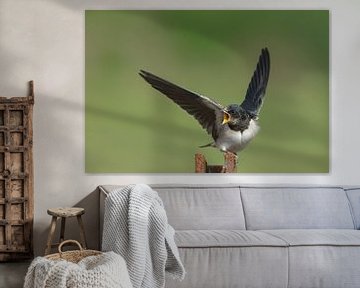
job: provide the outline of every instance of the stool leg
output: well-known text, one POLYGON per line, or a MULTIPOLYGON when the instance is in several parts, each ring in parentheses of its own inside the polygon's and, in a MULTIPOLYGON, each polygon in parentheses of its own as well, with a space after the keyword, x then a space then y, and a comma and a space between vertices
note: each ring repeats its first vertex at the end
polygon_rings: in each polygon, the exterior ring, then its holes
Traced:
POLYGON ((86 241, 85 234, 84 226, 82 220, 81 215, 78 215, 77 218, 80 228, 80 236, 83 248, 86 249, 87 247, 86 241))
POLYGON ((59 244, 60 243, 64 241, 64 235, 65 229, 66 219, 67 218, 63 217, 61 219, 61 227, 60 236, 60 240, 59 244))
POLYGON ((56 226, 57 217, 55 216, 53 216, 51 222, 51 224, 49 233, 48 237, 47 244, 45 252, 45 255, 48 255, 51 251, 51 247, 52 241, 54 234, 56 226))

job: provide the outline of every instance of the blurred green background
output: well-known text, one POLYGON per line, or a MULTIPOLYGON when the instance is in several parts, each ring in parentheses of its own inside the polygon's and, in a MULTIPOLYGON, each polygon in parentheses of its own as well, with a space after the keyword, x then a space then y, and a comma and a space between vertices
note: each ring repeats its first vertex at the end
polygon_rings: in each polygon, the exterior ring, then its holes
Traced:
POLYGON ((203 152, 211 164, 223 164, 223 154, 214 148, 197 148, 212 141, 210 137, 198 122, 166 97, 147 84, 138 74, 141 68, 181 86, 209 97, 226 106, 231 103, 241 103, 257 63, 261 48, 268 47, 271 57, 271 72, 264 105, 260 114, 259 122, 261 129, 257 136, 239 155, 238 173, 329 173, 329 14, 328 10, 312 11, 274 11, 268 10, 242 11, 93 11, 85 12, 86 26, 86 126, 85 132, 86 144, 86 172, 93 173, 115 172, 138 173, 161 173, 165 172, 190 173, 194 171, 194 153, 203 152))

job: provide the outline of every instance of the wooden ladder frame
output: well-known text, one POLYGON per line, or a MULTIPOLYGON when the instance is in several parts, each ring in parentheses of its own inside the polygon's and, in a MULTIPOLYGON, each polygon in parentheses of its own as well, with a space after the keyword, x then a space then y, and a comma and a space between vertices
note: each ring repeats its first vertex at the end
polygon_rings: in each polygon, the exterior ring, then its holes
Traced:
POLYGON ((29 95, 25 97, 0 97, 0 262, 14 260, 24 259, 33 257, 33 216, 34 212, 33 187, 33 155, 32 151, 33 141, 33 123, 34 85, 33 81, 29 81, 29 95))

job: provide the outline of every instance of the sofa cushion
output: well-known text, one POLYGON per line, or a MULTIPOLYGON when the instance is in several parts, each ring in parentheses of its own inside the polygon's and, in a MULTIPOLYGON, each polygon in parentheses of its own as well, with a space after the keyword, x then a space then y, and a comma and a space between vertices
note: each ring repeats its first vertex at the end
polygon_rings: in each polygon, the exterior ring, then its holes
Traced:
POLYGON ((184 230, 182 231, 176 231, 175 237, 175 241, 178 246, 179 247, 237 247, 268 246, 278 246, 285 247, 289 245, 284 241, 267 233, 256 231, 232 230, 184 230))
POLYGON ((337 288, 341 287, 352 288, 360 288, 360 250, 358 246, 325 246, 293 246, 289 247, 289 288, 302 288, 306 287, 327 288, 337 288))
POLYGON ((288 247, 219 247, 179 248, 179 254, 186 271, 185 279, 182 282, 174 280, 169 276, 166 280, 166 288, 219 288, 232 287, 236 288, 240 287, 259 288, 287 288, 288 280, 288 247))
POLYGON ((290 246, 320 246, 324 245, 339 246, 360 246, 360 231, 356 230, 340 229, 308 229, 290 230, 262 230, 262 232, 266 233, 280 239, 285 242, 290 246))
POLYGON ((247 229, 252 230, 281 229, 354 229, 354 224, 348 199, 345 192, 342 188, 335 188, 303 187, 299 188, 283 187, 241 187, 241 195, 243 203, 247 229))
POLYGON ((290 245, 289 250, 289 288, 315 287, 320 288, 331 288, 348 287, 354 288, 359 287, 360 279, 360 246, 360 231, 356 230, 340 229, 335 230, 319 229, 313 230, 272 230, 262 231, 285 241, 290 245))
POLYGON ((151 186, 156 190, 163 201, 168 218, 169 223, 177 230, 194 230, 198 229, 203 230, 225 230, 230 229, 240 230, 245 229, 245 224, 240 195, 239 187, 203 186, 172 186, 168 187, 164 186, 151 186))

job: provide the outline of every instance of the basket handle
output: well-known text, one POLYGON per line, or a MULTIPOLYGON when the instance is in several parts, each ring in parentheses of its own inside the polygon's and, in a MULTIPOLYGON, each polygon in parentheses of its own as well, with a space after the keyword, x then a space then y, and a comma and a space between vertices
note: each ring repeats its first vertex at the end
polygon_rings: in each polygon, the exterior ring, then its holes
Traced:
POLYGON ((80 252, 84 251, 83 250, 82 246, 81 245, 78 241, 74 240, 66 240, 62 242, 61 242, 58 248, 58 253, 59 251, 60 255, 63 253, 62 249, 63 245, 67 244, 68 243, 76 244, 79 248, 80 252))

